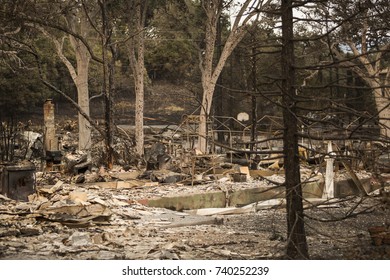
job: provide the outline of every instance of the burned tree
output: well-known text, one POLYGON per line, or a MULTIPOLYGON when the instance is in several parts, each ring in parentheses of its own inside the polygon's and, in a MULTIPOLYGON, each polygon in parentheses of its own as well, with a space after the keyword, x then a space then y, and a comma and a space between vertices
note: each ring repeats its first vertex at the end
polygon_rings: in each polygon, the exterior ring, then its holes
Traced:
POLYGON ((268 5, 270 1, 246 1, 241 5, 233 23, 229 34, 217 62, 214 67, 215 46, 217 37, 217 28, 221 14, 223 11, 220 1, 201 1, 202 7, 206 15, 205 37, 204 42, 204 49, 200 49, 200 65, 202 85, 203 94, 200 111, 199 120, 199 130, 198 147, 203 153, 207 153, 207 119, 210 113, 212 106, 212 101, 217 81, 228 58, 237 45, 242 39, 246 33, 247 29, 247 23, 253 20, 257 21, 260 14, 259 12, 263 7, 268 5))
POLYGON ((79 138, 78 150, 89 151, 91 147, 91 132, 92 126, 89 120, 90 113, 89 94, 89 67, 91 58, 90 47, 86 44, 93 36, 93 31, 87 13, 81 5, 75 5, 67 0, 62 3, 49 3, 39 7, 39 13, 37 4, 31 4, 35 11, 35 15, 22 11, 18 16, 25 21, 25 25, 38 30, 53 44, 56 53, 61 62, 65 65, 77 90, 77 103, 82 112, 78 112, 79 138), (68 50, 65 46, 68 39, 75 59, 67 54, 68 50), (88 116, 87 119, 84 115, 88 116))
MULTIPOLYGON (((112 93, 114 89, 113 75, 115 56, 115 45, 110 43, 112 28, 105 3, 100 2, 96 4, 85 0, 78 3, 72 3, 65 1, 61 3, 46 3, 43 10, 34 14, 29 10, 24 10, 18 15, 24 25, 39 31, 54 45, 55 52, 68 71, 77 90, 77 101, 73 100, 70 95, 62 90, 48 79, 48 75, 44 71, 43 63, 44 59, 33 43, 29 46, 30 52, 36 59, 41 80, 47 87, 66 98, 78 111, 79 125, 79 149, 89 152, 92 143, 91 134, 93 127, 102 135, 106 143, 107 166, 112 166, 113 156, 112 146, 113 140, 112 93), (103 67, 102 94, 105 98, 105 126, 102 130, 90 116, 89 69, 91 59, 103 67), (101 48, 102 57, 98 57, 93 50, 97 46, 101 48), (100 46, 90 42, 99 37, 102 41, 100 46), (68 39, 73 52, 70 56, 67 41, 68 39)), ((29 3, 34 11, 38 9, 37 4, 29 3)))
POLYGON ((294 44, 293 21, 293 0, 282 0, 281 8, 282 28, 282 55, 281 59, 282 69, 282 99, 284 130, 283 134, 284 152, 284 162, 285 174, 287 221, 287 257, 293 259, 306 259, 309 257, 306 239, 302 200, 302 188, 300 176, 300 165, 298 147, 297 125, 298 125, 296 113, 296 90, 295 85, 296 81, 295 74, 294 44))
MULTIPOLYGON (((304 224, 308 222, 308 218, 302 211, 302 185, 299 167, 298 135, 302 140, 301 147, 310 151, 316 150, 314 142, 322 146, 320 153, 326 161, 335 158, 354 182, 358 194, 362 197, 368 194, 348 163, 360 160, 372 145, 379 145, 384 151, 388 141, 386 137, 388 98, 386 88, 388 76, 386 54, 387 38, 384 34, 386 27, 382 19, 386 9, 376 0, 376 8, 366 1, 357 3, 353 1, 320 2, 308 4, 295 1, 282 1, 282 102, 284 122, 284 160, 288 225, 287 257, 292 258, 308 258, 304 224), (369 94, 368 88, 372 89, 378 113, 372 113, 368 102, 353 94, 358 91, 369 94), (374 133, 365 124, 375 119, 379 120, 381 133, 374 133), (302 15, 293 19, 297 22, 293 33, 293 24, 292 7, 301 8, 302 15), (378 21, 377 29, 370 29, 368 22, 378 21), (325 148, 333 145, 328 141, 333 141, 335 150, 325 148), (369 15, 370 8, 376 11, 376 15, 369 15), (356 106, 356 102, 362 102, 361 109, 356 106), (353 147, 357 143, 363 147, 353 147), (310 23, 311 30, 306 29, 310 23), (374 144, 373 140, 381 140, 374 144), (344 17, 340 17, 342 11, 344 17), (299 126, 302 130, 298 131, 299 126)), ((376 152, 374 147, 369 156, 374 158, 376 152)), ((349 213, 342 220, 353 215, 349 213)), ((354 207, 358 208, 359 202, 354 207)))
POLYGON ((10 162, 14 160, 15 148, 16 140, 18 131, 17 128, 15 121, 13 117, 11 117, 7 120, 2 118, 2 116, 0 116, 0 159, 1 161, 10 162))
POLYGON ((388 62, 388 53, 390 49, 389 33, 390 27, 388 20, 390 12, 388 2, 380 0, 372 1, 331 1, 329 12, 332 20, 331 26, 339 26, 336 31, 337 36, 331 36, 327 42, 330 50, 337 61, 338 65, 351 69, 372 91, 377 109, 377 114, 380 127, 380 134, 383 139, 390 137, 390 94, 389 90, 390 80, 390 68, 388 62))
POLYGON ((131 68, 133 73, 133 77, 135 88, 136 101, 135 102, 135 129, 136 153, 141 157, 144 153, 144 98, 145 78, 146 72, 144 59, 145 55, 145 28, 146 14, 148 7, 148 1, 133 1, 128 10, 131 18, 128 21, 128 26, 129 30, 134 30, 129 39, 127 45, 127 50, 131 68))

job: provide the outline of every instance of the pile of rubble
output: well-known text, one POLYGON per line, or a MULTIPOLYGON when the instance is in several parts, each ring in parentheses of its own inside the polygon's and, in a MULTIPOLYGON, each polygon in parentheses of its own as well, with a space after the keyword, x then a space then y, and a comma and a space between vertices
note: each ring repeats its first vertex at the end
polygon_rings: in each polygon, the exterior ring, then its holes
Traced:
MULTIPOLYGON (((182 189, 176 185, 169 185, 157 188, 156 186, 144 187, 120 187, 117 180, 116 186, 107 181, 105 185, 87 184, 69 184, 59 180, 53 185, 38 185, 35 193, 31 194, 26 202, 16 201, 0 195, 0 218, 2 222, 0 226, 0 258, 7 259, 144 259, 189 259, 198 257, 190 255, 192 250, 185 240, 180 240, 179 236, 184 232, 192 233, 191 227, 208 231, 224 231, 217 228, 223 225, 224 218, 207 215, 208 216, 193 215, 189 213, 145 206, 138 201, 142 198, 178 192, 182 189), (168 240, 174 236, 177 240, 173 242, 168 240)), ((205 191, 217 187, 212 185, 204 185, 197 191, 205 191)), ((247 256, 258 256, 248 252, 247 256)))
MULTIPOLYGON (((36 193, 29 196, 29 201, 24 202, 12 200, 0 194, 0 259, 189 259, 278 259, 283 257, 286 242, 285 233, 285 207, 283 201, 279 200, 272 204, 268 201, 266 207, 248 207, 217 209, 199 209, 188 211, 175 211, 167 209, 145 206, 142 202, 143 193, 149 192, 151 196, 175 191, 176 185, 170 185, 159 189, 155 187, 109 188, 91 184, 76 185, 59 181, 54 185, 37 186, 36 193)), ((388 258, 390 253, 388 242, 389 206, 381 210, 385 205, 375 198, 362 201, 354 198, 332 200, 314 208, 312 204, 306 205, 308 233, 308 239, 313 258, 388 258), (354 219, 343 222, 343 215, 351 211, 364 213, 354 219), (339 216, 336 228, 334 223, 319 223, 320 220, 334 219, 339 216), (333 250, 336 255, 331 256, 329 248, 337 245, 339 249, 333 250), (371 251, 378 255, 365 255, 371 251), (352 251, 359 255, 348 256, 352 251)), ((204 190, 214 187, 210 184, 199 186, 204 190)))
MULTIPOLYGON (((141 165, 132 161, 129 140, 118 140, 116 152, 122 156, 111 170, 106 170, 100 163, 102 148, 96 144, 89 155, 76 150, 76 138, 69 129, 62 131, 60 154, 50 153, 50 165, 46 159, 42 160, 42 146, 40 134, 26 133, 30 160, 11 165, 5 164, 1 166, 0 213, 0 259, 241 259, 280 258, 284 255, 285 237, 285 211, 283 166, 279 160, 266 161, 268 168, 262 168, 259 159, 255 162, 257 168, 249 169, 252 162, 246 159, 243 165, 224 155, 203 155, 194 150, 187 150, 180 146, 173 149, 163 141, 151 142, 141 165)), ((362 221, 362 230, 356 231, 357 242, 364 240, 364 246, 375 244, 384 250, 381 257, 389 255, 389 201, 388 188, 390 179, 384 175, 376 182, 370 173, 344 169, 336 173, 336 180, 342 181, 340 196, 345 197, 356 194, 364 195, 371 199, 367 209, 376 209, 376 216, 362 221)), ((358 207, 338 199, 330 200, 322 198, 325 168, 321 165, 314 167, 301 163, 302 182, 310 189, 304 194, 305 208, 319 219, 325 218, 313 210, 313 206, 328 207, 335 212, 346 209, 358 210, 361 202, 353 201, 358 207)), ((319 247, 318 240, 309 235, 308 240, 319 247)), ((344 252, 334 258, 342 258, 346 256, 344 252)), ((315 228, 322 230, 321 226, 316 224, 315 228)), ((339 235, 343 242, 346 237, 339 235)), ((320 258, 320 250, 315 257, 320 258)))

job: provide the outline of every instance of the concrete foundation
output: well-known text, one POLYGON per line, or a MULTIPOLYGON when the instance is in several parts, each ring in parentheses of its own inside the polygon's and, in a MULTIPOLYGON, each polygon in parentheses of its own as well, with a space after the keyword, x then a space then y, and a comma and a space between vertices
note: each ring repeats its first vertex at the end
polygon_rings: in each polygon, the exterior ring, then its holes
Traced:
MULTIPOLYGON (((170 197, 154 198, 140 201, 141 203, 151 207, 157 207, 170 209, 178 211, 194 209, 207 208, 239 207, 250 204, 255 202, 278 198, 285 198, 285 187, 256 187, 258 188, 253 188, 241 190, 230 193, 226 193, 222 191, 206 193, 192 194, 180 196, 170 197)), ((350 179, 335 181, 335 197, 341 197, 359 194, 359 190, 350 179)), ((324 181, 319 180, 303 184, 303 194, 304 198, 322 198, 324 187, 324 181)), ((361 182, 367 192, 370 192, 380 187, 371 184, 370 178, 362 179, 361 182)))

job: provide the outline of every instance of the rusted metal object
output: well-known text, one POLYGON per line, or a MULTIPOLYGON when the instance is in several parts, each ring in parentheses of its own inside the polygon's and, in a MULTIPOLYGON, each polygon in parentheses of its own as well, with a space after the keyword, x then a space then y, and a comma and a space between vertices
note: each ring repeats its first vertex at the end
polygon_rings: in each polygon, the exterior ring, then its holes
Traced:
POLYGON ((10 198, 16 200, 27 201, 29 195, 35 193, 35 167, 32 163, 28 162, 24 162, 23 164, 15 165, 0 165, 0 179, 1 193, 10 198))

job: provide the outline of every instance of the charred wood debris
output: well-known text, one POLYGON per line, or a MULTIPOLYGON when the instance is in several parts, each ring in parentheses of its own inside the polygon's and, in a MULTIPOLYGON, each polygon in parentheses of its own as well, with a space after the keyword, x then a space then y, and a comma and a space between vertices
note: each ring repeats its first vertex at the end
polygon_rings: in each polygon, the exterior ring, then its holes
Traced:
MULTIPOLYGON (((100 227, 111 225, 126 226, 123 235, 134 236, 133 231, 141 231, 137 226, 141 224, 148 229, 142 234, 153 236, 156 228, 175 228, 198 225, 217 225, 223 223, 222 212, 212 212, 204 216, 147 206, 141 202, 148 198, 168 196, 181 193, 197 193, 230 188, 233 193, 236 188, 249 188, 260 185, 274 186, 283 184, 283 160, 279 153, 266 155, 245 152, 245 146, 238 140, 235 148, 203 155, 191 146, 182 134, 186 133, 175 127, 154 128, 150 127, 147 131, 145 142, 145 154, 143 158, 136 157, 133 151, 134 141, 129 131, 122 127, 118 127, 115 139, 116 164, 112 170, 107 170, 104 166, 104 140, 94 143, 89 153, 77 151, 77 123, 73 121, 66 121, 56 125, 56 137, 59 149, 45 152, 43 128, 35 127, 30 123, 2 122, 0 141, 0 172, 1 178, 0 211, 1 222, 0 231, 0 239, 38 236, 49 231, 52 237, 67 232, 67 237, 44 246, 53 246, 39 258, 50 258, 48 251, 55 250, 61 255, 82 250, 83 246, 91 244, 100 252, 104 244, 116 242, 115 236, 119 232, 99 230, 100 227), (94 227, 96 234, 83 230, 94 227), (222 213, 216 216, 211 213, 222 213)), ((369 195, 380 198, 384 205, 390 206, 388 166, 388 159, 384 157, 380 158, 380 148, 373 146, 355 149, 362 155, 349 163, 356 168, 371 170, 359 172, 359 176, 375 177, 380 187, 369 195), (374 154, 381 165, 373 168, 370 155, 374 154)), ((323 176, 324 168, 323 160, 327 153, 320 150, 302 149, 302 175, 305 180, 315 176, 323 176)), ((166 258, 171 259, 186 258, 178 256, 172 248, 183 245, 173 244, 170 249, 160 245, 158 252, 140 248, 140 255, 128 256, 121 255, 118 250, 103 251, 99 259, 126 258, 166 258)), ((390 244, 390 231, 388 223, 368 228, 375 245, 390 244)), ((22 250, 26 247, 14 240, 15 246, 11 250, 22 250)), ((247 212, 227 209, 226 214, 238 214, 247 212)), ((343 176, 346 172, 340 163, 338 172, 343 176)), ((1 252, 11 248, 6 245, 0 243, 1 252)), ((260 257, 251 253, 246 258, 255 258, 260 257)), ((7 253, 0 253, 0 258, 7 258, 7 253)), ((117 243, 117 248, 124 246, 117 243)), ((94 139, 100 138, 96 134, 94 139)))

